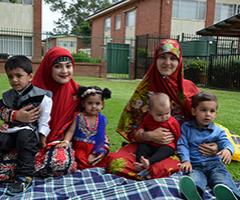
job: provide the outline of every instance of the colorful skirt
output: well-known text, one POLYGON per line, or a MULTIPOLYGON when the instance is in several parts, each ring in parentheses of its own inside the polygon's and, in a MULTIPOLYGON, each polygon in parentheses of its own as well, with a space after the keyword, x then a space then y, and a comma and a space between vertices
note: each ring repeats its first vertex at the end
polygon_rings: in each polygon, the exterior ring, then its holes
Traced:
MULTIPOLYGON (((134 143, 132 144, 128 144, 125 146, 121 148, 116 152, 109 155, 108 161, 108 165, 107 169, 109 173, 117 174, 117 175, 137 180, 142 180, 142 175, 139 175, 139 173, 135 168, 134 163, 136 162, 136 158, 135 154, 137 147, 138 144, 134 143)), ((149 169, 145 172, 148 176, 146 177, 151 178, 158 178, 167 177, 174 173, 179 171, 180 169, 178 165, 180 163, 178 157, 176 156, 172 156, 168 158, 156 163, 152 164, 149 169)))

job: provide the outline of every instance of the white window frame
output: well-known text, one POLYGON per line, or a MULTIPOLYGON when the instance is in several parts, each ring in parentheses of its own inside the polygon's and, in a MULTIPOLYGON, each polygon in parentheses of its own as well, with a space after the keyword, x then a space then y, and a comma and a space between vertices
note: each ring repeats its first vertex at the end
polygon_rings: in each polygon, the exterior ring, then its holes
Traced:
POLYGON ((234 4, 220 3, 216 3, 215 10, 215 19, 214 17, 215 22, 221 21, 228 18, 233 16, 237 14, 238 12, 239 7, 240 5, 234 4), (229 8, 233 10, 231 12, 226 14, 229 10, 228 10, 229 8))
POLYGON ((115 18, 115 30, 117 30, 121 29, 121 15, 116 15, 115 18))
POLYGON ((173 18, 177 19, 194 20, 205 20, 206 16, 206 1, 200 0, 173 0, 173 10, 172 14, 173 18), (191 4, 195 4, 195 12, 190 12, 190 9, 194 9, 192 5, 190 5, 191 4), (188 9, 188 12, 183 11, 183 9, 188 9), (190 7, 189 5, 189 8, 185 5, 189 3, 190 7), (188 14, 193 14, 196 16, 191 16, 188 14))
POLYGON ((127 12, 126 13, 126 24, 125 22, 126 26, 127 27, 135 27, 136 25, 136 9, 132 10, 131 10, 127 12))
POLYGON ((111 30, 111 17, 108 17, 104 19, 104 31, 108 31, 111 30))

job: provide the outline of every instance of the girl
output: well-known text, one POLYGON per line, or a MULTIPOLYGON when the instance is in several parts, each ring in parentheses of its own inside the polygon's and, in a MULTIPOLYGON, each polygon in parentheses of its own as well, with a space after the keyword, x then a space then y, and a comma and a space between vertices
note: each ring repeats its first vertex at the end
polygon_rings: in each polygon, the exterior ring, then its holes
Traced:
POLYGON ((95 86, 93 87, 79 87, 78 95, 81 99, 81 107, 80 112, 72 123, 69 129, 66 133, 64 139, 58 146, 61 147, 68 147, 70 142, 73 138, 73 148, 75 151, 75 155, 77 163, 77 167, 80 169, 83 169, 96 166, 100 167, 104 167, 105 161, 104 163, 105 157, 109 151, 109 146, 106 135, 106 128, 107 120, 105 116, 101 112, 104 106, 104 99, 107 99, 111 97, 111 91, 106 88, 102 90, 101 88, 95 86))

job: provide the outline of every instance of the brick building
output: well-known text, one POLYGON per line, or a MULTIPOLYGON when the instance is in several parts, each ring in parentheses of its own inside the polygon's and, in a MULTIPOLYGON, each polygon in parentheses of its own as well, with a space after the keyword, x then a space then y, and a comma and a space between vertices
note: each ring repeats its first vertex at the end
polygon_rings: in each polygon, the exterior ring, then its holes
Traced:
POLYGON ((22 54, 32 58, 34 60, 41 60, 41 27, 42 5, 42 0, 18 0, 14 3, 8 0, 2 0, 0 3, 0 53, 6 53, 10 55, 22 54))
POLYGON ((160 35, 163 37, 167 37, 179 35, 183 33, 188 34, 196 34, 196 31, 209 26, 219 21, 234 15, 240 11, 240 4, 239 0, 123 0, 105 9, 95 13, 87 18, 91 23, 92 29, 92 57, 102 57, 104 52, 104 47, 108 42, 123 43, 129 43, 134 46, 134 42, 132 42, 136 36, 149 34, 154 35, 160 35))

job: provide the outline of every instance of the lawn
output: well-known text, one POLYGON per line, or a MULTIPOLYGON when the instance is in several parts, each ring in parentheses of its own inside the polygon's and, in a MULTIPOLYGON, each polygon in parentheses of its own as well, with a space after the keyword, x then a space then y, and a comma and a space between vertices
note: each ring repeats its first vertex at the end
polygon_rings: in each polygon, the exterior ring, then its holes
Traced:
MULTIPOLYGON (((137 80, 121 80, 107 79, 87 77, 75 77, 75 80, 81 84, 86 86, 91 85, 96 85, 104 88, 105 87, 109 88, 112 92, 112 99, 106 100, 105 105, 103 112, 107 117, 109 123, 107 129, 107 133, 110 141, 111 147, 111 151, 117 150, 121 145, 124 140, 119 134, 115 132, 116 127, 122 110, 132 94, 137 85, 139 81, 137 80)), ((238 114, 240 109, 239 98, 240 100, 240 92, 225 91, 202 88, 203 91, 207 91, 215 94, 218 98, 219 103, 218 116, 215 121, 225 126, 232 131, 240 135, 240 125, 239 120, 240 118, 238 114)), ((240 164, 237 162, 233 162, 227 167, 232 174, 235 179, 240 180, 240 164)), ((4 91, 9 88, 6 76, 0 73, 0 95, 4 91)))

